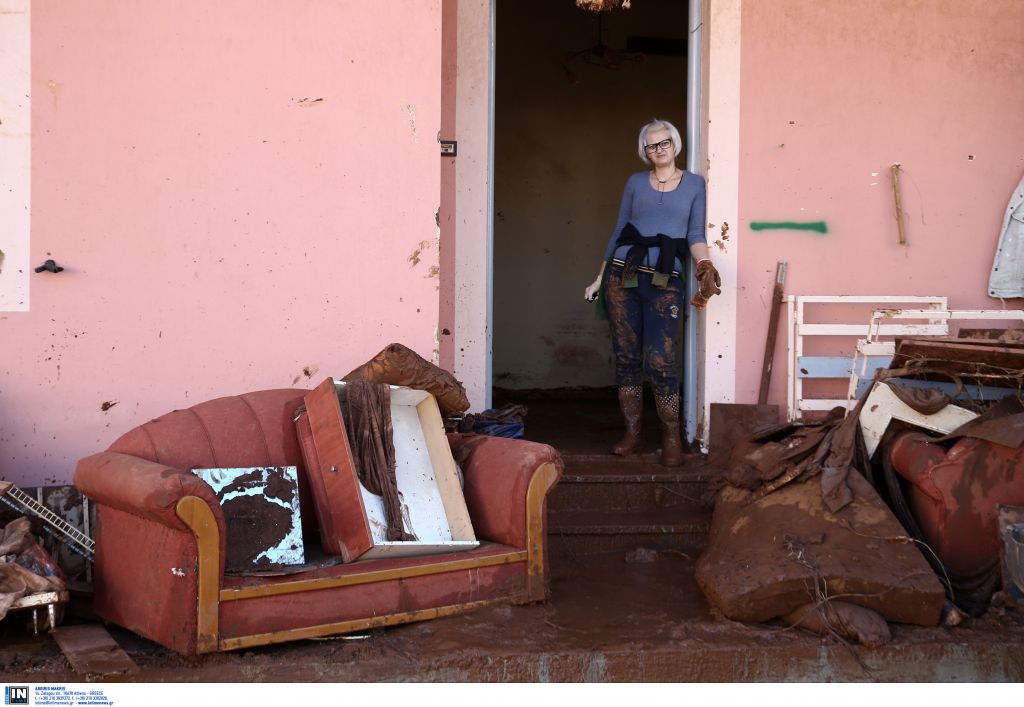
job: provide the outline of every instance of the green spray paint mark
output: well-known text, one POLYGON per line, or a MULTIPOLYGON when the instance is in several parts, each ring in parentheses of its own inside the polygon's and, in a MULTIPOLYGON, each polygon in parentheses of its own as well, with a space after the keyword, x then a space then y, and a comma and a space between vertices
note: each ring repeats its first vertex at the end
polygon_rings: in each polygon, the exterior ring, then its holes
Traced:
POLYGON ((750 223, 750 228, 755 231, 772 230, 788 230, 811 231, 823 234, 827 234, 828 230, 827 224, 823 221, 803 222, 793 222, 789 221, 777 222, 767 222, 755 221, 750 223))

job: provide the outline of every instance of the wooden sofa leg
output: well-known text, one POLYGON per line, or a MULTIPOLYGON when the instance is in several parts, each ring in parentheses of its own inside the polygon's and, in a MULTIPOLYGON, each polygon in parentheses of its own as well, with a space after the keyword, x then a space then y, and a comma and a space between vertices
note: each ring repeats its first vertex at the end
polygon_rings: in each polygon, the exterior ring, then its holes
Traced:
POLYGON ((545 522, 544 505, 547 494, 559 478, 559 469, 553 464, 548 462, 541 465, 532 477, 527 492, 526 507, 527 519, 528 583, 527 588, 529 601, 534 602, 544 601, 546 594, 545 567, 546 563, 545 522))
POLYGON ((192 531, 196 539, 198 555, 198 585, 197 608, 197 653, 207 653, 217 651, 219 647, 219 593, 220 589, 219 532, 213 513, 205 501, 195 496, 186 496, 179 500, 176 507, 176 514, 192 531))

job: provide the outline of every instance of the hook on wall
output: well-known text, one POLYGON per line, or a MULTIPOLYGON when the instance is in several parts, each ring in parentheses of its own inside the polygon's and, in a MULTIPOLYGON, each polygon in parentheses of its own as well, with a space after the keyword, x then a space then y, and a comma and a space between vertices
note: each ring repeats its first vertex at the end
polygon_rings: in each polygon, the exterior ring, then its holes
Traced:
POLYGON ((63 272, 64 268, 60 266, 52 259, 47 259, 43 264, 35 268, 35 273, 40 273, 45 271, 53 273, 63 272))

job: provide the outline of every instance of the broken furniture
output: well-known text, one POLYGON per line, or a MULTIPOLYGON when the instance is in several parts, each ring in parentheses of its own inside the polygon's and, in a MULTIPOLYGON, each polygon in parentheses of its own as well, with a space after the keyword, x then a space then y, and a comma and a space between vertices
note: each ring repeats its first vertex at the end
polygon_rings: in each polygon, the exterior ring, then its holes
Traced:
MULTIPOLYGON (((977 417, 977 413, 955 405, 947 405, 933 414, 925 414, 916 410, 898 397, 886 382, 881 381, 874 383, 859 416, 859 423, 864 440, 867 454, 869 458, 873 457, 882 439, 894 419, 941 434, 948 434, 963 424, 977 417)), ((895 384, 903 383, 902 379, 892 379, 895 384)))
POLYGON ((184 654, 204 653, 375 628, 459 613, 490 603, 543 601, 546 593, 546 496, 560 476, 562 465, 556 450, 544 444, 474 435, 448 435, 448 442, 463 466, 465 502, 480 546, 471 550, 416 557, 369 559, 341 564, 335 555, 311 563, 319 531, 293 416, 310 390, 289 389, 264 391, 216 399, 164 415, 124 434, 105 451, 80 460, 74 478, 77 487, 97 504, 95 610, 102 617, 184 654), (299 490, 308 564, 273 574, 231 574, 225 572, 226 526, 220 506, 210 486, 190 472, 192 468, 294 466, 299 469, 299 490))
POLYGON ((66 543, 67 547, 88 560, 92 560, 94 549, 94 541, 88 536, 89 517, 87 506, 83 509, 83 522, 85 526, 85 532, 83 532, 52 511, 39 501, 33 498, 9 481, 0 480, 0 498, 4 503, 20 513, 26 513, 37 516, 46 523, 46 530, 66 543))
POLYGON ((360 479, 349 440, 359 434, 351 429, 352 417, 349 389, 359 383, 336 382, 330 377, 304 398, 305 410, 297 416, 297 430, 325 550, 351 561, 358 558, 403 557, 469 550, 478 546, 458 477, 458 471, 444 433, 439 407, 433 396, 419 389, 388 387, 389 415, 393 428, 397 522, 391 536, 384 496, 371 492, 360 479), (342 401, 350 412, 343 414, 342 401))
POLYGON ((48 631, 53 631, 58 624, 57 607, 69 601, 69 593, 65 590, 34 593, 23 597, 15 601, 8 607, 7 612, 30 612, 33 635, 38 635, 41 627, 48 631))
MULTIPOLYGON (((875 382, 860 409, 859 422, 869 455, 874 454, 879 460, 890 504, 910 535, 930 547, 929 560, 950 586, 950 598, 961 608, 976 615, 982 612, 999 584, 1000 535, 997 517, 998 506, 1024 503, 1024 407, 1019 389, 1024 375, 1024 345, 996 339, 945 337, 902 337, 895 342, 895 353, 884 381, 875 382)), ((992 318, 1019 318, 1019 312, 992 312, 990 318, 978 311, 964 313, 963 319, 992 318)))
MULTIPOLYGON (((906 506, 921 537, 932 549, 964 596, 955 598, 959 605, 962 599, 969 603, 963 607, 973 613, 979 613, 999 584, 999 563, 1001 542, 997 511, 999 505, 1024 505, 1024 447, 1012 447, 966 434, 946 447, 922 432, 906 431, 894 437, 883 452, 892 469, 908 483, 901 485, 906 506)), ((1018 430, 1024 423, 1024 411, 1013 416, 1018 430)), ((956 430, 946 438, 959 434, 956 430)))
MULTIPOLYGON (((805 381, 832 381, 831 385, 838 386, 841 380, 844 391, 851 375, 851 361, 857 339, 867 339, 869 329, 867 307, 911 305, 919 309, 947 310, 947 298, 926 296, 836 295, 788 295, 786 299, 788 307, 788 420, 802 420, 805 412, 825 412, 837 406, 850 408, 848 396, 810 397, 804 390, 805 381), (809 307, 815 311, 810 317, 809 307)), ((883 324, 878 327, 875 337, 901 334, 946 334, 948 329, 944 321, 937 320, 924 324, 883 324)), ((877 359, 871 362, 875 367, 887 365, 887 361, 877 359)))
MULTIPOLYGON (((946 338, 950 321, 1009 321, 1024 322, 1024 310, 939 310, 931 309, 874 309, 869 320, 867 337, 857 341, 847 394, 847 408, 850 409, 863 392, 863 388, 869 385, 875 371, 881 368, 890 367, 899 339, 881 338, 884 325, 886 334, 908 340, 912 338, 922 341, 922 346, 928 347, 928 338, 908 337, 906 335, 934 333, 935 325, 939 325, 941 337, 946 338), (908 324, 913 320, 920 320, 918 324, 908 324), (898 324, 882 325, 895 320, 898 324)), ((983 343, 965 339, 956 343, 962 348, 983 343)), ((992 391, 981 386, 977 392, 980 395, 991 395, 992 391)), ((908 347, 903 353, 904 358, 915 355, 908 347)), ((935 344, 942 346, 940 338, 935 344)), ((949 388, 949 384, 939 386, 949 388)))

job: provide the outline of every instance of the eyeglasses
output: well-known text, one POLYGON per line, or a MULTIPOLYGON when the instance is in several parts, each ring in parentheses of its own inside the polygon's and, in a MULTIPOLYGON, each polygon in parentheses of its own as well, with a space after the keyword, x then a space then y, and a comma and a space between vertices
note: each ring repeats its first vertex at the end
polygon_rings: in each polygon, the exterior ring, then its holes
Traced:
POLYGON ((646 144, 644 147, 646 154, 652 154, 661 149, 668 150, 672 146, 673 142, 671 138, 669 138, 654 144, 646 144))

